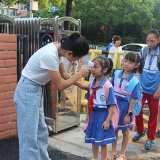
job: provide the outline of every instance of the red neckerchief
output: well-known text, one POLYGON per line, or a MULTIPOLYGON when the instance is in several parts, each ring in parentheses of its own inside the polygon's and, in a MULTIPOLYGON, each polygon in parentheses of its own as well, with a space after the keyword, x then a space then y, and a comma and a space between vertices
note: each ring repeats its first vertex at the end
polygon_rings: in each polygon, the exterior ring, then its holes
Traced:
POLYGON ((99 86, 95 88, 92 88, 93 91, 89 98, 88 109, 88 110, 91 114, 93 110, 93 105, 94 95, 97 89, 101 88, 99 86))

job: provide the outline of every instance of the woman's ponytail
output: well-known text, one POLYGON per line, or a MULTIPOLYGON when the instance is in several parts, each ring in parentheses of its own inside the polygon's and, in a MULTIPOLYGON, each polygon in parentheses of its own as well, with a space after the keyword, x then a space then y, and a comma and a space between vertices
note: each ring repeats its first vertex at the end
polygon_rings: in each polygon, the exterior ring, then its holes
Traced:
POLYGON ((85 37, 81 36, 79 33, 75 32, 70 35, 70 36, 62 38, 61 41, 61 48, 66 50, 74 52, 73 53, 73 57, 82 57, 86 55, 89 51, 89 46, 87 40, 86 41, 85 37))

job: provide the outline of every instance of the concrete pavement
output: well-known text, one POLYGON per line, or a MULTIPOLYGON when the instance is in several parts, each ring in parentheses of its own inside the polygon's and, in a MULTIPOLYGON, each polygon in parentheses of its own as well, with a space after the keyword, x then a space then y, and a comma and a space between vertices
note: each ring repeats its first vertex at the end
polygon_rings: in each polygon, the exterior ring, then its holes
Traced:
MULTIPOLYGON (((93 158, 92 157, 92 153, 91 144, 88 144, 84 143, 84 139, 85 135, 82 129, 85 124, 85 114, 80 114, 81 122, 79 126, 75 127, 73 127, 64 131, 62 131, 56 134, 50 136, 48 142, 49 146, 65 152, 67 152, 71 154, 89 159, 93 158)), ((126 150, 126 159, 129 160, 141 160, 158 159, 160 160, 160 138, 156 138, 155 140, 155 144, 153 146, 152 150, 145 150, 144 147, 147 136, 144 137, 136 143, 133 143, 131 140, 133 136, 131 132, 133 131, 130 131, 130 141, 128 146, 126 150)), ((119 152, 121 148, 122 137, 122 133, 120 131, 119 134, 119 138, 117 148, 117 152, 119 152)), ((109 153, 111 150, 111 144, 108 145, 109 149, 109 153)), ((99 151, 99 160, 100 158, 100 149, 99 151)), ((136 130, 134 134, 135 136, 136 132, 136 130)))

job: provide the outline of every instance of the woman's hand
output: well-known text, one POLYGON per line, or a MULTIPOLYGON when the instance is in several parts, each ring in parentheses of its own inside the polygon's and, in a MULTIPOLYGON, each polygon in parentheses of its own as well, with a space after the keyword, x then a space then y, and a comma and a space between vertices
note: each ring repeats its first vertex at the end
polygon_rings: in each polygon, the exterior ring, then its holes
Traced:
POLYGON ((124 124, 128 124, 130 121, 130 116, 127 114, 124 119, 124 121, 123 119, 124 124))
POLYGON ((106 122, 105 120, 102 126, 103 130, 105 130, 109 129, 110 125, 110 123, 107 119, 106 122))
POLYGON ((81 83, 80 88, 84 90, 88 90, 90 88, 88 84, 82 84, 81 83))
POLYGON ((85 68, 84 66, 80 69, 79 73, 80 72, 82 77, 87 77, 90 70, 91 69, 85 68))

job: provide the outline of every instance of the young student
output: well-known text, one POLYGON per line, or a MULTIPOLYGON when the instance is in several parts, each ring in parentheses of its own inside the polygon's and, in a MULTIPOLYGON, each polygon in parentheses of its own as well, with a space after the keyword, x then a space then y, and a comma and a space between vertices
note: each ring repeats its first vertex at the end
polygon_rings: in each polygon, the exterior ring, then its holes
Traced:
MULTIPOLYGON (((115 36, 114 39, 114 45, 108 50, 113 51, 122 51, 122 47, 120 47, 121 41, 121 37, 119 36, 115 36)), ((121 69, 123 65, 123 55, 119 55, 121 65, 121 69)), ((114 56, 115 55, 110 55, 109 53, 108 58, 112 59, 113 62, 114 56)))
POLYGON ((115 98, 114 91, 112 86, 109 81, 110 86, 109 87, 108 101, 106 103, 106 100, 104 88, 105 83, 107 79, 106 75, 112 70, 113 62, 107 58, 103 57, 98 57, 93 60, 94 65, 91 69, 92 76, 95 77, 89 91, 86 95, 86 99, 88 99, 89 100, 88 105, 88 109, 86 115, 86 122, 90 122, 85 132, 86 133, 85 138, 85 143, 92 143, 92 150, 94 159, 98 159, 98 154, 99 146, 101 146, 101 160, 107 160, 108 148, 107 144, 115 142, 116 140, 114 129, 111 120, 115 107, 116 101, 115 103, 115 98), (109 112, 108 113, 108 108, 110 108, 109 112))
POLYGON ((130 53, 126 54, 123 64, 123 70, 121 70, 117 76, 118 77, 113 76, 111 80, 112 85, 114 86, 114 90, 117 101, 118 106, 120 111, 118 126, 115 132, 116 136, 116 142, 114 143, 112 143, 112 151, 110 155, 111 156, 108 156, 107 160, 112 160, 117 156, 116 147, 117 147, 118 133, 119 130, 122 130, 123 138, 122 143, 122 147, 116 160, 124 160, 125 156, 125 151, 128 145, 129 141, 130 134, 129 133, 129 128, 132 120, 132 116, 134 107, 136 100, 138 97, 138 85, 136 85, 131 94, 131 98, 130 103, 128 102, 127 97, 127 89, 129 85, 134 77, 134 73, 137 73, 137 67, 140 74, 142 73, 142 64, 141 59, 139 54, 134 52, 128 52, 130 53))
POLYGON ((146 135, 146 131, 144 130, 143 117, 143 110, 144 104, 147 98, 150 114, 148 124, 148 139, 146 140, 145 149, 151 149, 153 145, 153 141, 155 138, 157 123, 158 110, 160 93, 160 71, 157 63, 159 52, 159 45, 158 47, 159 39, 159 33, 156 29, 152 29, 147 33, 146 40, 148 47, 148 49, 143 48, 140 53, 141 55, 144 66, 142 74, 139 79, 142 86, 143 95, 142 104, 142 108, 140 113, 138 117, 137 115, 136 118, 137 134, 133 137, 132 141, 135 142, 139 140, 141 138, 146 135), (145 51, 146 55, 144 58, 143 56, 145 51))
POLYGON ((14 96, 14 102, 16 107, 17 117, 17 122, 19 142, 19 159, 22 160, 26 159, 35 160, 41 159, 42 160, 50 160, 47 150, 48 144, 48 131, 47 126, 45 123, 43 104, 43 99, 42 88, 45 84, 51 80, 58 91, 64 90, 66 88, 74 84, 80 87, 80 88, 88 90, 89 86, 81 84, 77 80, 84 76, 88 76, 89 69, 83 68, 75 75, 72 77, 65 71, 63 63, 60 62, 62 57, 66 57, 70 61, 74 61, 79 59, 87 54, 89 50, 89 46, 84 37, 80 36, 81 35, 77 33, 73 33, 67 38, 62 38, 61 43, 51 43, 41 48, 32 55, 29 60, 22 72, 22 75, 17 85, 14 96), (67 80, 62 81, 61 76, 67 80))
MULTIPOLYGON (((118 35, 114 35, 112 38, 112 42, 106 47, 106 50, 109 50, 114 44, 114 37, 118 35)), ((105 57, 108 57, 108 54, 105 54, 105 57)))

